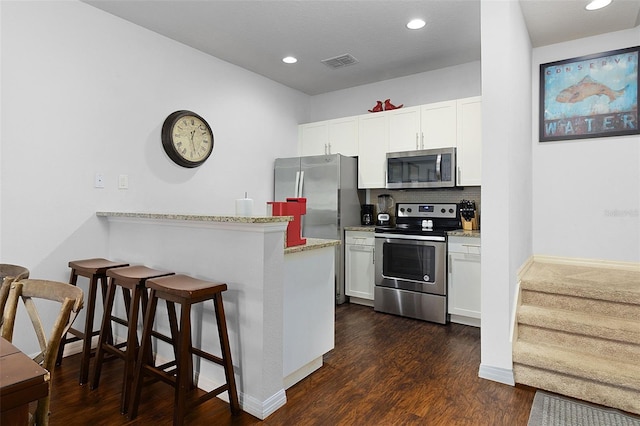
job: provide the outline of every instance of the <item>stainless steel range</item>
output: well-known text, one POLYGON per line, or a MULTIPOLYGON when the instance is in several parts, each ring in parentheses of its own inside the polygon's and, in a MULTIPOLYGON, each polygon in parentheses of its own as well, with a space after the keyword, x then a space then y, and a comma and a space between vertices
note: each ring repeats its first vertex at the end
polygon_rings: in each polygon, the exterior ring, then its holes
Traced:
POLYGON ((457 204, 399 203, 396 207, 396 227, 376 227, 375 232, 375 274, 374 307, 376 311, 394 314, 444 324, 448 322, 447 307, 447 252, 447 231, 461 228, 460 215, 457 204))

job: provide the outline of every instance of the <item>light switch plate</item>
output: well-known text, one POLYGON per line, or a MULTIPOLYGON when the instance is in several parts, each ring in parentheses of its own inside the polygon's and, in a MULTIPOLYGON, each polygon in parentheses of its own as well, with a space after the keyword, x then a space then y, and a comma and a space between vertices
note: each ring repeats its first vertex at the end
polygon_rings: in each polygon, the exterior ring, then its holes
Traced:
POLYGON ((103 174, 99 173, 96 173, 95 175, 94 186, 96 188, 104 188, 104 178, 103 174))
POLYGON ((129 185, 128 179, 128 175, 119 175, 118 184, 118 188, 121 189, 128 189, 129 185))

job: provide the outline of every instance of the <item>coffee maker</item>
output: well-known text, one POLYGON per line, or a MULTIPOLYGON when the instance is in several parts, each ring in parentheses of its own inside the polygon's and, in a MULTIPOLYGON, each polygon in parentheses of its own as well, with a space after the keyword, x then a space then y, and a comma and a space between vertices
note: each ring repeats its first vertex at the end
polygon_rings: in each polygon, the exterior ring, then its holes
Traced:
POLYGON ((361 207, 361 225, 367 226, 369 225, 373 225, 374 221, 374 205, 372 204, 363 204, 361 207))
POLYGON ((376 225, 379 226, 391 226, 391 213, 393 212, 394 204, 394 200, 390 194, 382 194, 378 196, 378 211, 376 225))

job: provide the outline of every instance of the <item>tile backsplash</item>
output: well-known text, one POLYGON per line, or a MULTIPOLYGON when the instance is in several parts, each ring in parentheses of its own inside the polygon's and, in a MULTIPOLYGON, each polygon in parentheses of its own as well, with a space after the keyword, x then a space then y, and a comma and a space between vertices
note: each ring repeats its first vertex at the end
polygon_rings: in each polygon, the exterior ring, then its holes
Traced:
POLYGON ((361 197, 361 203, 373 204, 377 208, 377 196, 383 194, 390 194, 393 198, 395 203, 420 203, 424 202, 431 203, 458 203, 464 199, 474 201, 479 215, 481 216, 481 186, 470 186, 459 189, 445 189, 423 190, 414 189, 406 190, 373 189, 364 191, 361 197))

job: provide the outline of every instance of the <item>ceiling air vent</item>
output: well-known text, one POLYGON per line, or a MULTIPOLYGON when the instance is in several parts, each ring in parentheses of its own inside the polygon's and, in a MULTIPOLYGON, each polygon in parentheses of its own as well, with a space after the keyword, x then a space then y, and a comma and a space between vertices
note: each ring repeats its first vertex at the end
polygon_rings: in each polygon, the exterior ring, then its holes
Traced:
POLYGON ((358 63, 358 60, 349 54, 346 54, 327 59, 320 61, 331 68, 336 69, 351 65, 358 63))

